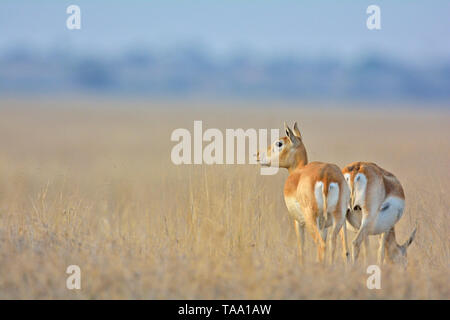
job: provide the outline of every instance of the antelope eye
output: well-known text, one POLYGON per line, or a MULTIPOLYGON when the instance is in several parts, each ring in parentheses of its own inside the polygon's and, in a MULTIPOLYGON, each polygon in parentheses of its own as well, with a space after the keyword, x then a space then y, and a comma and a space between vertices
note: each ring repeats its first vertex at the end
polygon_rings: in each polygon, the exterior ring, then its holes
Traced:
POLYGON ((280 141, 278 141, 277 143, 276 141, 276 146, 279 147, 280 147, 284 144, 280 141))

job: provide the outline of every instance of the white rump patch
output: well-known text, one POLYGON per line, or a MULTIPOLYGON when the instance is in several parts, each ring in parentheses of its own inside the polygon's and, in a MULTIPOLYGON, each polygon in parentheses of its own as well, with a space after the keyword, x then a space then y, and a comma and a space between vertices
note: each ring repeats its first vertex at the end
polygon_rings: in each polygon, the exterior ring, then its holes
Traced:
POLYGON ((359 173, 355 176, 353 185, 355 198, 354 201, 354 206, 358 206, 363 207, 365 203, 365 197, 367 184, 367 180, 366 176, 362 173, 359 173))
MULTIPOLYGON (((329 212, 333 212, 336 208, 339 198, 339 185, 334 182, 329 184, 327 200, 327 211, 329 212)), ((324 185, 322 181, 317 181, 315 185, 314 191, 318 209, 319 213, 323 213, 324 202, 323 195, 323 189, 324 185)), ((327 214, 324 213, 323 215, 326 219, 327 215, 327 214)))
POLYGON ((323 184, 321 181, 317 181, 315 185, 314 192, 317 205, 319 213, 322 213, 323 211, 323 184))
POLYGON ((350 173, 345 173, 344 176, 347 183, 349 187, 351 187, 350 182, 350 173))
POLYGON ((335 209, 339 199, 339 185, 336 183, 334 182, 329 184, 329 188, 328 192, 327 203, 328 212, 334 212, 335 209))

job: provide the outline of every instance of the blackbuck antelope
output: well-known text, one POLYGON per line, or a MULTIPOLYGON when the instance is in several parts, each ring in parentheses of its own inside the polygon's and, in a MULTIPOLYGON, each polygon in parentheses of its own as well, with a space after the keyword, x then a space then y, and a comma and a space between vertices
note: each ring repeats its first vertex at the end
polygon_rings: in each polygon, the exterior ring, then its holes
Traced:
POLYGON ((349 205, 350 191, 342 173, 339 167, 333 164, 318 162, 308 163, 307 154, 300 132, 296 122, 292 130, 285 124, 286 136, 276 141, 265 151, 257 152, 257 161, 264 166, 277 166, 288 169, 289 174, 284 187, 284 199, 290 215, 294 220, 294 225, 297 237, 300 260, 303 264, 304 248, 304 231, 305 227, 311 234, 317 246, 317 257, 319 262, 323 262, 325 257, 327 227, 331 227, 330 244, 330 261, 333 262, 336 245, 337 234, 341 231, 344 261, 348 261, 349 256, 348 252, 346 228, 346 211, 349 205))
MULTIPOLYGON (((369 235, 381 235, 378 253, 378 263, 382 264, 386 255, 387 260, 396 263, 400 263, 406 266, 407 249, 414 239, 416 232, 416 228, 414 229, 409 238, 403 245, 398 245, 395 238, 395 233, 394 226, 399 220, 403 214, 405 203, 405 198, 403 189, 398 179, 392 174, 373 163, 365 162, 354 162, 345 167, 342 171, 351 191, 350 211, 347 215, 347 220, 350 228, 358 233, 353 241, 353 260, 356 261, 358 257, 361 243, 367 241, 369 235)), ((367 258, 367 245, 365 251, 367 258)))

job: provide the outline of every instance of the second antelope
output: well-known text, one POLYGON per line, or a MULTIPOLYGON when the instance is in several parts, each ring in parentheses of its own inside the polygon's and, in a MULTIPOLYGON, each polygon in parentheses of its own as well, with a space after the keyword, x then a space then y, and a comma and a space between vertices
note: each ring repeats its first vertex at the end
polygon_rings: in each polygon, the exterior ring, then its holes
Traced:
POLYGON ((275 165, 288 169, 289 174, 284 187, 284 199, 290 215, 293 219, 298 242, 300 261, 303 262, 304 248, 304 231, 305 227, 311 234, 318 248, 317 257, 320 262, 324 261, 326 242, 327 227, 331 227, 330 244, 330 261, 333 262, 336 245, 337 234, 341 231, 344 261, 348 261, 348 252, 346 228, 346 211, 349 205, 350 191, 343 175, 339 167, 333 164, 318 162, 308 163, 307 154, 300 132, 296 122, 292 130, 285 124, 286 136, 276 141, 265 151, 257 152, 257 161, 264 166, 271 166, 275 165))
POLYGON ((367 260, 368 240, 368 235, 381 235, 378 256, 378 263, 382 264, 386 254, 387 258, 392 262, 401 263, 406 266, 406 253, 407 249, 414 239, 416 230, 414 230, 407 241, 402 245, 398 245, 395 238, 395 233, 394 226, 403 215, 405 200, 404 191, 398 179, 392 174, 373 163, 365 162, 355 162, 346 166, 342 171, 349 185, 351 192, 351 200, 350 211, 347 216, 348 221, 352 229, 358 232, 353 242, 353 259, 355 262, 358 257, 361 243, 364 241, 365 245, 365 255, 367 260))

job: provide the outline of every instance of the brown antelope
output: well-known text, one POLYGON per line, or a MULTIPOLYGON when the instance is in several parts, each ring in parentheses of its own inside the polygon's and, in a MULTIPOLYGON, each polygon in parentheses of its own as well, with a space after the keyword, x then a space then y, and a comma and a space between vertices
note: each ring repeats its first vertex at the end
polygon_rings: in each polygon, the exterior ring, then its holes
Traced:
POLYGON ((274 142, 265 152, 261 151, 257 153, 257 161, 264 166, 270 166, 277 165, 288 170, 289 174, 284 187, 284 199, 290 215, 294 220, 294 225, 297 237, 300 260, 303 264, 304 248, 304 232, 305 226, 312 236, 318 248, 317 256, 319 263, 324 261, 326 242, 326 228, 331 226, 330 247, 330 261, 333 262, 337 233, 341 231, 344 258, 347 262, 349 256, 348 251, 346 229, 346 211, 348 207, 350 198, 350 190, 339 167, 333 164, 318 162, 308 163, 307 154, 300 132, 296 122, 292 130, 285 124, 286 136, 274 142))
MULTIPOLYGON (((395 238, 395 233, 394 226, 403 215, 405 200, 404 191, 398 179, 392 174, 373 163, 365 162, 354 162, 345 167, 342 171, 351 191, 351 199, 350 210, 347 216, 349 227, 356 231, 357 235, 353 241, 353 259, 355 262, 358 257, 361 243, 367 241, 369 235, 381 235, 378 253, 378 263, 382 264, 386 254, 387 259, 392 262, 401 263, 406 267, 406 257, 407 249, 414 239, 416 231, 415 227, 409 238, 403 245, 398 245, 395 238)), ((367 247, 366 245, 365 252, 367 259, 367 247)))

